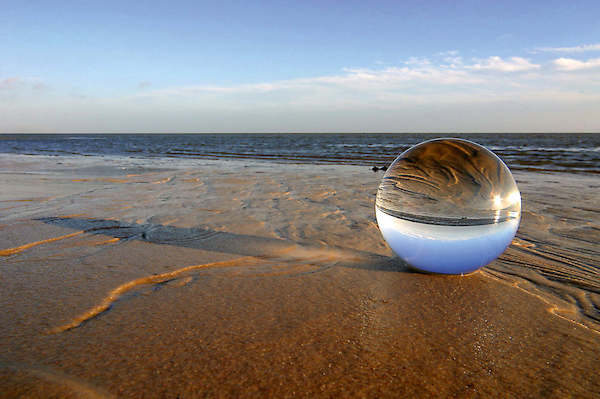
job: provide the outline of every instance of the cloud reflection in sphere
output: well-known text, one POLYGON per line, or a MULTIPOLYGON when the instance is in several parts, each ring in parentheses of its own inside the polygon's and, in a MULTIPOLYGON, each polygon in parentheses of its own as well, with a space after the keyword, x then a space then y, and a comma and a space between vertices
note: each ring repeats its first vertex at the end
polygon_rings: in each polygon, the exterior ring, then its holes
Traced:
POLYGON ((413 147, 401 154, 387 170, 378 189, 376 203, 376 214, 378 225, 385 240, 396 254, 414 268, 429 272, 449 274, 470 273, 486 265, 498 257, 511 242, 518 228, 521 210, 521 199, 519 190, 509 169, 495 154, 483 147, 467 140, 446 138, 427 141, 413 147))

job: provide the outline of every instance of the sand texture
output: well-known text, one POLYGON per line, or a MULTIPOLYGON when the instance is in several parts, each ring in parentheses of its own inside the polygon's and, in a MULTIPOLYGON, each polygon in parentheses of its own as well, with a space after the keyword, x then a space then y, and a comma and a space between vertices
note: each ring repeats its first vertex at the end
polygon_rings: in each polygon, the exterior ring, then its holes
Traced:
POLYGON ((489 397, 592 398, 600 396, 600 246, 600 206, 597 199, 600 185, 596 176, 522 172, 515 174, 523 199, 522 222, 516 238, 504 255, 483 269, 467 276, 441 276, 413 272, 394 256, 381 237, 374 216, 375 196, 382 174, 357 166, 320 166, 231 161, 134 160, 115 158, 0 155, 0 397, 56 398, 353 397, 489 397))

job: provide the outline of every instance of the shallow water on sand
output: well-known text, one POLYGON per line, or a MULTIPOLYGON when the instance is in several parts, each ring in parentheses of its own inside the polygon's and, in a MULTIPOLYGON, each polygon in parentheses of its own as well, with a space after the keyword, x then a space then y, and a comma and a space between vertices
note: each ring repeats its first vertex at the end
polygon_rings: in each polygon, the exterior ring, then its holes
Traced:
MULTIPOLYGON (((310 134, 26 134, 0 134, 0 153, 42 155, 118 156, 145 159, 240 159, 267 160, 280 163, 345 164, 372 166, 388 165, 403 151, 420 142, 441 137, 440 134, 405 133, 399 134, 384 133, 358 134, 333 133, 329 134, 310 134)), ((563 171, 573 173, 600 173, 600 135, 575 133, 557 134, 506 133, 502 134, 459 134, 453 133, 441 136, 462 138, 476 142, 495 152, 514 170, 532 170, 563 171)))
POLYGON ((412 272, 394 256, 379 234, 374 215, 375 194, 381 175, 356 166, 273 165, 268 163, 232 161, 147 160, 3 155, 0 159, 0 271, 3 286, 0 298, 0 370, 4 392, 55 390, 65 396, 118 397, 278 396, 481 396, 595 397, 600 391, 595 372, 600 364, 600 301, 599 254, 600 210, 595 199, 598 180, 586 175, 515 173, 523 198, 523 216, 517 237, 502 256, 480 271, 465 277, 432 276, 412 272))

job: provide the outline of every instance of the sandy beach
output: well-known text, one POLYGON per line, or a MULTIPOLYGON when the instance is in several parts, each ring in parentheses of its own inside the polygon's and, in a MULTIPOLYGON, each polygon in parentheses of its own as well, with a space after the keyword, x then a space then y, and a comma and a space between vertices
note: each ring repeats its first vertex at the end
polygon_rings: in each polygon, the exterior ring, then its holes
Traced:
POLYGON ((0 397, 141 398, 256 397, 490 397, 591 398, 600 396, 600 247, 599 181, 597 175, 515 172, 523 200, 521 226, 513 243, 498 260, 468 276, 441 276, 414 272, 393 255, 378 231, 374 211, 375 194, 382 174, 360 166, 274 164, 255 161, 149 160, 112 157, 50 157, 1 154, 0 165, 0 397))

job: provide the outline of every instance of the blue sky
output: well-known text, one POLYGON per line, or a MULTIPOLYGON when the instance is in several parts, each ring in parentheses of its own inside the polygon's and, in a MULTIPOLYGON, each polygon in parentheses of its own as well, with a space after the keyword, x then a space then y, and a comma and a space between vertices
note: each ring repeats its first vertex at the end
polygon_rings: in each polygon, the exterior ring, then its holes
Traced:
POLYGON ((76 1, 25 1, 5 1, 0 16, 0 132, 281 132, 308 131, 393 132, 600 131, 600 3, 596 1, 274 1, 170 2, 76 1))

